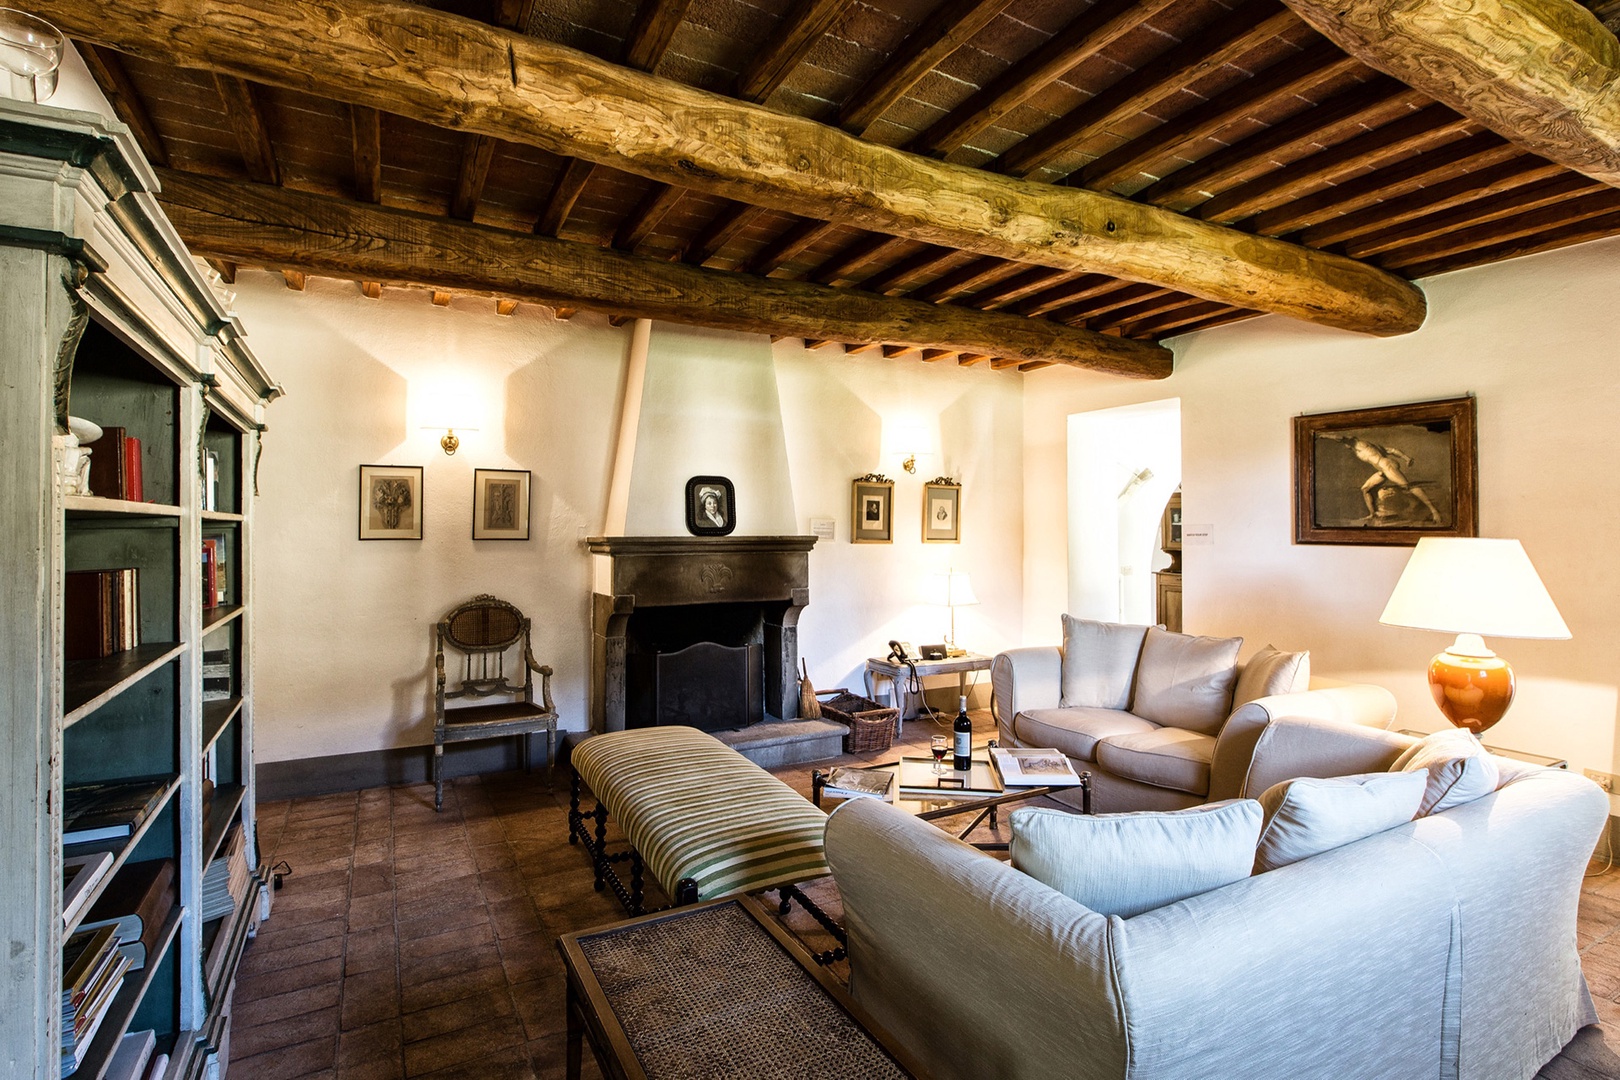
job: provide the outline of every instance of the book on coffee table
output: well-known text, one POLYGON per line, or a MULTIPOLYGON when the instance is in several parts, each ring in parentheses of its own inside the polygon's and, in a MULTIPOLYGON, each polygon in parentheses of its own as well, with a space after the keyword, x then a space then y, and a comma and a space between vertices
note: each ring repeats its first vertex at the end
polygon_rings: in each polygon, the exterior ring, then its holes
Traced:
POLYGON ((857 798, 876 798, 892 801, 892 794, 895 784, 895 775, 892 770, 883 768, 834 767, 829 772, 822 789, 823 794, 831 797, 848 799, 857 798))
POLYGON ((998 748, 990 750, 991 758, 1003 784, 1008 787, 1033 787, 1038 786, 1055 787, 1079 785, 1080 779, 1066 755, 1054 748, 998 748))

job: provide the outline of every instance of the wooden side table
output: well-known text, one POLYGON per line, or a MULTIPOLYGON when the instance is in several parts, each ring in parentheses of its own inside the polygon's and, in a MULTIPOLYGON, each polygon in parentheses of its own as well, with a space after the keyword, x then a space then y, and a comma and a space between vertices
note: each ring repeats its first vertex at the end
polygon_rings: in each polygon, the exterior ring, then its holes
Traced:
POLYGON ((835 1080, 857 1076, 885 1080, 926 1075, 849 997, 846 990, 749 896, 742 895, 674 909, 565 936, 557 940, 567 974, 567 1078, 579 1080, 584 1039, 588 1037, 604 1075, 617 1080, 711 1077, 791 1076, 835 1080))
POLYGON ((887 680, 893 697, 892 703, 899 711, 897 735, 905 719, 913 718, 922 712, 923 694, 909 690, 908 683, 913 666, 919 680, 938 675, 957 674, 959 694, 966 696, 968 689, 968 674, 977 671, 989 671, 993 657, 980 654, 969 653, 963 656, 953 657, 942 660, 915 660, 911 666, 884 658, 870 658, 866 664, 865 679, 867 696, 876 698, 877 684, 880 680, 887 680))

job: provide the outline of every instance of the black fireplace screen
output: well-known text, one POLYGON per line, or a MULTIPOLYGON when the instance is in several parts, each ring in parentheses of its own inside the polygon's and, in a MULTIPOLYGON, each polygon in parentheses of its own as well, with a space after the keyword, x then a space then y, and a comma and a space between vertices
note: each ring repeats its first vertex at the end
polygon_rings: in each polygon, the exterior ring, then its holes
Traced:
POLYGON ((762 648, 758 643, 734 647, 710 642, 701 642, 676 651, 654 653, 644 659, 650 684, 642 688, 640 716, 629 718, 631 726, 681 724, 712 732, 737 729, 761 721, 764 715, 762 648))

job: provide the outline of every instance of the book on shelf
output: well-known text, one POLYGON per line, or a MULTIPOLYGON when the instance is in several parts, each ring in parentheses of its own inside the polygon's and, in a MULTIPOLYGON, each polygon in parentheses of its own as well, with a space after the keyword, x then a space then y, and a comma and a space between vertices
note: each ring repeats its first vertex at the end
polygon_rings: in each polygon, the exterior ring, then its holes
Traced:
POLYGON ((833 767, 828 773, 822 791, 824 795, 845 799, 860 798, 878 798, 892 801, 896 777, 892 769, 878 768, 833 767))
POLYGON ((155 948, 157 936, 168 916, 177 903, 176 867, 173 859, 163 858, 126 864, 114 877, 80 924, 83 929, 98 929, 111 925, 118 941, 118 949, 131 961, 131 970, 142 969, 155 948))
POLYGON ((109 1012, 111 1004, 122 985, 130 962, 114 948, 100 967, 94 984, 81 1003, 76 1004, 71 1011, 65 1005, 62 1018, 61 1053, 61 1075, 65 1077, 74 1073, 82 1063, 88 1049, 109 1012))
POLYGON ((103 1074, 104 1080, 143 1080, 148 1066, 156 1050, 156 1030, 148 1029, 142 1031, 128 1032, 122 1037, 103 1074))
POLYGON ((144 502, 142 459, 142 449, 140 439, 125 435, 122 446, 124 461, 124 499, 135 502, 144 502))
POLYGON ((93 929, 80 929, 70 936, 63 944, 61 1003, 65 1020, 76 1013, 88 994, 97 976, 117 951, 116 930, 110 926, 93 929))
POLYGON ((231 683, 233 674, 230 648, 214 650, 205 649, 202 656, 203 701, 228 699, 231 695, 231 683))
POLYGON ((1073 786, 1080 784, 1080 779, 1066 755, 1054 748, 998 748, 990 750, 991 758, 1004 785, 1008 787, 1059 786, 1073 786))
POLYGON ((219 563, 218 559, 219 539, 214 537, 208 537, 201 540, 201 551, 202 581, 201 586, 202 600, 201 607, 206 611, 218 606, 218 577, 219 563))
POLYGON ((217 569, 215 585, 215 606, 226 604, 229 588, 229 566, 231 562, 231 537, 222 535, 214 538, 216 542, 216 555, 217 569))
POLYGON ((202 499, 202 511, 219 511, 219 474, 220 462, 218 453, 213 450, 205 450, 203 454, 202 499))
POLYGON ((245 833, 238 822, 226 837, 220 851, 204 871, 201 902, 204 922, 225 917, 234 912, 242 898, 246 896, 250 878, 245 851, 245 833))
POLYGON ((67 660, 98 659, 139 646, 139 596, 137 567, 68 571, 64 575, 63 608, 64 655, 67 660))
POLYGON ((89 493, 104 498, 137 502, 144 501, 142 466, 142 447, 139 439, 128 435, 123 427, 103 427, 102 438, 86 445, 90 452, 89 493))
POLYGON ((95 886, 106 876, 112 865, 114 858, 112 852, 100 851, 65 858, 63 862, 63 891, 62 914, 64 928, 73 925, 85 911, 94 895, 95 886))
POLYGON ((163 800, 174 777, 161 775, 84 783, 66 786, 63 793, 63 842, 70 845, 116 839, 132 835, 163 800))
POLYGON ((971 759, 971 767, 965 771, 946 767, 936 772, 936 763, 932 758, 914 757, 902 757, 899 771, 899 791, 902 798, 942 800, 985 798, 1004 794, 1004 789, 987 758, 976 756, 971 759))

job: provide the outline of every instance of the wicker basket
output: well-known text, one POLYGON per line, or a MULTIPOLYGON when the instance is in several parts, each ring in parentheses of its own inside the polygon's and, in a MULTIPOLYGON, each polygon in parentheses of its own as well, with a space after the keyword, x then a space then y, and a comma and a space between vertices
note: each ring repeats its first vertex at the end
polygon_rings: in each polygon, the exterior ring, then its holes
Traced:
POLYGON ((832 696, 820 702, 824 718, 840 722, 849 727, 849 733, 843 738, 843 748, 846 753, 855 753, 885 750, 891 746, 896 732, 899 710, 885 706, 842 688, 817 692, 818 700, 827 694, 832 696))

